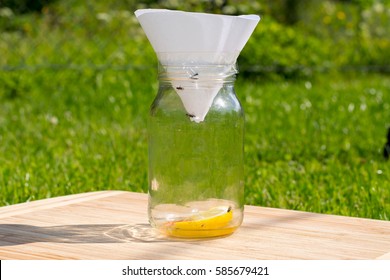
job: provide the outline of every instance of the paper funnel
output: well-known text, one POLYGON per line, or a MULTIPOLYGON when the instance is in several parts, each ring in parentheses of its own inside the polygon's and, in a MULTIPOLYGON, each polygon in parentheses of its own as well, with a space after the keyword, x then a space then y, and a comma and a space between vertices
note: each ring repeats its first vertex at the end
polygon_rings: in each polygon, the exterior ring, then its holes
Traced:
MULTIPOLYGON (((199 122, 203 121, 215 97, 222 86, 214 83, 205 84, 202 80, 203 73, 195 68, 199 65, 224 65, 222 74, 234 71, 236 60, 260 19, 258 15, 231 16, 156 9, 142 9, 136 11, 135 14, 158 57, 159 62, 166 68, 168 75, 171 67, 176 70, 180 69, 181 73, 175 73, 187 78, 187 81, 171 82, 180 97, 187 112, 193 121, 199 122), (191 83, 192 87, 184 87, 186 83, 191 83), (202 83, 202 87, 197 88, 196 83, 202 83), (196 73, 196 79, 193 78, 196 73)), ((221 71, 220 67, 214 71, 221 71)))

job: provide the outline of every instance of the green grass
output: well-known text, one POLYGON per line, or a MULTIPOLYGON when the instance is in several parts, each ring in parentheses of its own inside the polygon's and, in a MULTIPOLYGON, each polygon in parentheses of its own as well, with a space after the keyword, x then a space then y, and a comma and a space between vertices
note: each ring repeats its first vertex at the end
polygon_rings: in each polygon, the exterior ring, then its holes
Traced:
MULTIPOLYGON (((104 4, 100 3, 91 13, 85 13, 86 6, 57 3, 54 8, 45 12, 42 16, 32 15, 17 16, 0 36, 0 206, 68 194, 111 189, 147 192, 147 136, 146 123, 149 107, 157 92, 157 73, 156 60, 148 42, 131 15, 120 8, 106 13, 104 4), (72 18, 67 12, 72 7, 72 18)), ((320 75, 309 80, 279 81, 246 80, 242 74, 236 82, 236 91, 246 113, 245 164, 246 203, 258 205, 388 220, 390 219, 390 163, 382 159, 382 148, 385 142, 386 129, 390 126, 390 82, 388 77, 374 74, 346 75, 320 75)))
MULTIPOLYGON (((236 89, 246 112, 246 203, 267 206, 382 219, 389 219, 390 203, 390 164, 382 159, 382 148, 385 141, 385 134, 390 118, 390 82, 380 75, 334 78, 325 76, 312 81, 278 82, 257 82, 238 79, 236 89)), ((149 107, 155 95, 157 86, 155 75, 144 75, 143 71, 122 71, 106 70, 91 74, 87 68, 84 72, 40 70, 31 75, 28 71, 1 73, 8 78, 17 77, 27 90, 12 95, 0 94, 0 182, 1 206, 35 199, 97 190, 116 189, 147 192, 147 141, 146 121, 149 107)))
POLYGON ((382 149, 385 142, 386 129, 390 121, 390 81, 381 76, 335 77, 326 77, 310 82, 254 84, 248 83, 239 87, 242 92, 247 116, 246 169, 247 203, 317 212, 384 219, 389 219, 390 207, 390 164, 382 158, 382 149))
MULTIPOLYGON (((112 71, 107 71, 92 75, 70 71, 55 73, 45 71, 34 74, 32 80, 28 85, 29 90, 14 97, 1 97, 0 112, 0 174, 1 204, 14 203, 46 197, 94 190, 113 189, 130 189, 136 191, 146 190, 146 162, 147 150, 145 121, 148 104, 151 100, 154 89, 149 89, 138 81, 138 88, 132 85, 132 79, 142 80, 142 72, 139 76, 133 73, 112 71), (96 79, 101 80, 101 86, 96 85, 96 79)), ((20 79, 28 79, 31 74, 27 72, 19 72, 20 79)))

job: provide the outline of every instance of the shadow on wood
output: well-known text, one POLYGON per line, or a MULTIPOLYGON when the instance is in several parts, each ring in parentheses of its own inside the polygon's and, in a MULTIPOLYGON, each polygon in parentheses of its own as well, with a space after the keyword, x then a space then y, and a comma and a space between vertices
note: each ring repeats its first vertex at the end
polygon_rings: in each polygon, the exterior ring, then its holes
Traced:
POLYGON ((148 224, 137 224, 133 225, 117 224, 93 224, 71 225, 55 226, 41 227, 24 224, 0 224, 0 246, 10 246, 30 243, 43 242, 68 243, 117 243, 140 242, 154 242, 173 241, 167 239, 162 236, 148 224))

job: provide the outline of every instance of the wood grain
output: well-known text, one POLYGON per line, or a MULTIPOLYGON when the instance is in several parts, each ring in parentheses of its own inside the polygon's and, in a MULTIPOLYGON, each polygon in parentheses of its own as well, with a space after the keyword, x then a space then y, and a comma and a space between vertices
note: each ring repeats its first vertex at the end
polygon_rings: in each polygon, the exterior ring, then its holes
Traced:
POLYGON ((228 237, 202 240, 190 240, 170 239, 160 235, 149 226, 147 219, 147 194, 119 191, 104 191, 73 195, 14 205, 0 208, 0 259, 213 259, 385 259, 390 259, 390 222, 384 221, 337 216, 262 207, 246 206, 244 222, 237 232, 228 237))

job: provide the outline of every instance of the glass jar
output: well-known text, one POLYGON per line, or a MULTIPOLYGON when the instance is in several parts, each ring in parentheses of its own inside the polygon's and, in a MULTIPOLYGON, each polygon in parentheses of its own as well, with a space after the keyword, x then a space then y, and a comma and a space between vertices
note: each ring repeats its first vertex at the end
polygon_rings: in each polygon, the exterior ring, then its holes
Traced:
POLYGON ((185 238, 213 237, 231 234, 239 227, 243 219, 244 197, 244 113, 234 91, 235 76, 237 72, 235 63, 231 65, 160 65, 158 94, 151 106, 148 126, 149 154, 149 199, 148 212, 150 224, 169 236, 185 238))

